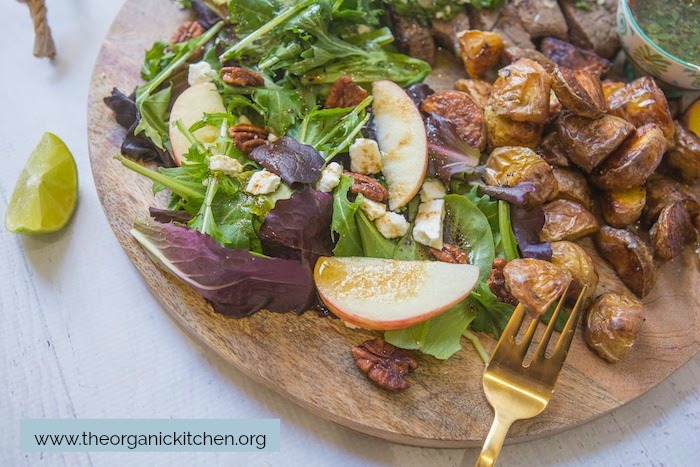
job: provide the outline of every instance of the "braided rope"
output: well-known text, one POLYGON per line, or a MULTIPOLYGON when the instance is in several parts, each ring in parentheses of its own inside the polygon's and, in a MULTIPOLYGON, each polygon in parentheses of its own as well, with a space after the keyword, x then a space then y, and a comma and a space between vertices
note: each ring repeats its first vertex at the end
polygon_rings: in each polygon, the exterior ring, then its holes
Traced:
POLYGON ((37 57, 43 57, 54 58, 56 51, 55 46, 47 19, 47 11, 44 0, 18 0, 28 5, 34 26, 35 33, 35 37, 33 54, 37 57))

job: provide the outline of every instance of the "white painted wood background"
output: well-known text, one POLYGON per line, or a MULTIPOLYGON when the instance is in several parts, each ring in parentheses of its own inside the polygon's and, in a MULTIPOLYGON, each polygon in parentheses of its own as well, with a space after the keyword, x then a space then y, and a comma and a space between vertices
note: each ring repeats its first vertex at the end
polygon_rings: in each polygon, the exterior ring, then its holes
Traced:
MULTIPOLYGON (((25 4, 5 0, 0 7, 3 34, 0 79, 0 215, 4 214, 17 174, 42 133, 49 129, 62 137, 74 153, 80 172, 80 202, 75 218, 63 233, 34 238, 12 235, 0 228, 0 466, 45 465, 384 465, 472 465, 477 451, 423 449, 396 445, 360 435, 317 418, 244 377, 186 335, 156 302, 113 237, 96 197, 88 163, 86 141, 86 99, 91 70, 101 41, 123 1, 51 0, 47 2, 59 54, 55 63, 32 58, 32 28, 25 4), (18 448, 19 418, 281 418, 282 433, 281 452, 240 454, 54 454, 20 453, 18 448)), ((696 465, 700 455, 700 358, 696 357, 661 385, 630 404, 594 422, 548 439, 504 448, 501 465, 696 465)))

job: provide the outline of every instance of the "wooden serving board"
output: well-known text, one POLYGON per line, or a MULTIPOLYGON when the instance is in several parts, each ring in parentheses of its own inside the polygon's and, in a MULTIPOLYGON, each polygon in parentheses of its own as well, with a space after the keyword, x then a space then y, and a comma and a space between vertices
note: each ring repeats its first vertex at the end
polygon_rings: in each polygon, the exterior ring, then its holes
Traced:
MULTIPOLYGON (((135 218, 148 216, 148 207, 154 204, 150 182, 111 158, 118 152, 124 133, 103 101, 114 85, 128 93, 140 82, 139 67, 145 50, 157 39, 167 38, 186 17, 173 3, 160 0, 128 0, 109 31, 97 60, 90 89, 88 126, 90 157, 97 192, 111 227, 123 248, 158 299, 184 328, 246 375, 319 416, 363 433, 401 443, 434 447, 468 447, 480 445, 492 422, 492 412, 481 389, 482 362, 467 342, 464 349, 445 362, 421 355, 419 369, 410 377, 412 388, 399 396, 377 389, 357 370, 350 353, 350 347, 375 335, 371 332, 347 329, 340 320, 320 318, 310 311, 301 316, 261 312, 247 319, 229 319, 216 314, 195 291, 157 268, 128 233, 135 218)), ((607 364, 588 349, 579 331, 550 405, 542 415, 530 420, 514 423, 508 441, 517 442, 547 436, 596 418, 645 393, 690 359, 700 348, 700 308, 699 269, 696 256, 690 247, 679 260, 661 266, 655 290, 645 299, 645 318, 639 338, 627 359, 618 365, 607 364)), ((611 269, 595 255, 601 282, 598 292, 624 289, 611 269)), ((461 74, 459 68, 440 65, 429 81, 437 88, 447 88, 461 74)), ((490 350, 496 342, 486 336, 480 336, 490 350)), ((588 239, 582 243, 590 252, 594 252, 588 239)))

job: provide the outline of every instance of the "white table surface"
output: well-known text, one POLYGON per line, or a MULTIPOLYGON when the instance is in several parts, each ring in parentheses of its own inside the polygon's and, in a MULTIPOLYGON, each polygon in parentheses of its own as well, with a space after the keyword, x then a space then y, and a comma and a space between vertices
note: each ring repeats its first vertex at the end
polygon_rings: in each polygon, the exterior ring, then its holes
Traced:
MULTIPOLYGON (((0 217, 4 214, 15 180, 27 156, 45 130, 51 131, 63 138, 75 156, 81 178, 79 207, 71 224, 62 233, 34 238, 17 236, 0 229, 0 465, 367 465, 472 465, 477 451, 424 449, 393 444, 361 435, 317 418, 242 375, 184 333, 151 294, 115 240, 96 197, 87 156, 86 129, 87 88, 100 43, 123 1, 48 0, 49 15, 59 53, 55 63, 32 58, 32 28, 25 4, 5 0, 0 7, 3 29, 3 65, 0 74, 0 217), (153 453, 124 454, 102 453, 55 454, 21 453, 18 448, 19 418, 281 418, 282 434, 280 453, 171 454, 153 453)), ((591 423, 544 440, 504 448, 500 465, 692 465, 700 456, 700 358, 695 358, 656 388, 635 401, 591 423)))

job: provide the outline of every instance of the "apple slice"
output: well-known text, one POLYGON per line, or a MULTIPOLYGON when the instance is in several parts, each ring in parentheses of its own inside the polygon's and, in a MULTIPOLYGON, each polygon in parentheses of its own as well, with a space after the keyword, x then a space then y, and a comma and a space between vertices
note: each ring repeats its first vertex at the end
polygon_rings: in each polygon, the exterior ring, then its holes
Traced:
MULTIPOLYGON (((170 114, 169 127, 169 133, 173 156, 176 163, 180 165, 184 154, 188 152, 191 146, 185 136, 174 125, 179 119, 186 129, 200 119, 206 113, 225 113, 226 109, 214 83, 209 82, 195 85, 188 88, 175 100, 170 114)), ((194 132, 194 136, 203 143, 212 143, 218 136, 218 128, 211 126, 206 126, 194 132)))
POLYGON ((383 173, 387 182, 389 195, 389 209, 395 210, 407 204, 418 192, 425 177, 428 164, 428 149, 425 127, 420 112, 411 99, 399 85, 390 81, 373 82, 373 112, 378 144, 382 154, 383 173))
POLYGON ((426 320, 453 307, 469 295, 479 278, 479 270, 477 266, 430 261, 404 261, 359 257, 321 257, 316 263, 314 277, 317 288, 322 300, 334 314, 349 323, 366 329, 381 330, 401 329, 426 320))

